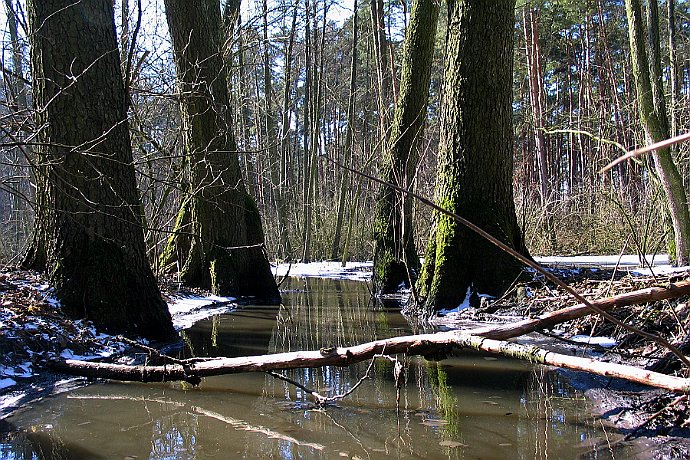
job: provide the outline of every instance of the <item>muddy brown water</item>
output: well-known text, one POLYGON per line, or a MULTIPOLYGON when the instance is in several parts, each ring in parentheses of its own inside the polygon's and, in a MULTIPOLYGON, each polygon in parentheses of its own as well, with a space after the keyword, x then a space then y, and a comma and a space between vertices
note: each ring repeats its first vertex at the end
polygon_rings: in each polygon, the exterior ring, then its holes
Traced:
MULTIPOLYGON (((397 391, 391 363, 381 359, 371 367, 371 376, 348 397, 325 410, 315 407, 303 390, 261 373, 206 378, 197 389, 176 383, 150 385, 126 383, 95 384, 38 401, 5 421, 0 440, 0 459, 197 459, 214 458, 341 459, 399 459, 518 459, 629 458, 635 455, 630 446, 614 444, 620 438, 593 416, 590 404, 556 373, 521 362, 474 353, 462 353, 437 362, 411 357, 405 363, 405 382, 397 391)), ((414 332, 397 308, 371 304, 367 286, 360 282, 319 279, 289 279, 281 307, 246 307, 236 312, 204 320, 184 332, 187 356, 237 356, 347 345, 414 332)), ((287 371, 287 376, 325 395, 342 394, 352 388, 368 370, 368 362, 349 367, 287 371)))

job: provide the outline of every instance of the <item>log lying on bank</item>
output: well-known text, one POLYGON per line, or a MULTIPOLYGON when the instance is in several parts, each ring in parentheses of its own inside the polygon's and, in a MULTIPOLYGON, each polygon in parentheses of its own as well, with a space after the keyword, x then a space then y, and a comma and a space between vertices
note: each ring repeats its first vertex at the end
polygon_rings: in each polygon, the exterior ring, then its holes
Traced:
POLYGON ((447 352, 452 348, 469 348, 542 364, 584 371, 608 377, 615 377, 679 393, 690 393, 690 380, 649 371, 631 366, 601 362, 588 358, 575 357, 548 351, 534 346, 529 346, 464 334, 457 331, 397 337, 366 343, 350 347, 316 351, 304 351, 245 357, 178 360, 174 363, 156 366, 133 366, 72 360, 56 361, 51 365, 55 370, 73 375, 118 380, 147 382, 182 381, 198 384, 202 377, 245 372, 259 372, 300 368, 312 368, 330 365, 345 366, 370 359, 380 355, 427 355, 447 352))
MULTIPOLYGON (((464 332, 468 334, 499 340, 505 340, 511 338, 518 337, 537 330, 548 329, 563 322, 583 317, 594 313, 591 308, 583 304, 573 306, 546 313, 534 318, 530 318, 513 323, 502 325, 493 325, 472 329, 464 332)), ((604 299, 589 301, 592 305, 606 311, 619 307, 671 299, 680 297, 684 295, 690 295, 690 281, 682 281, 663 287, 653 287, 622 294, 604 299)))

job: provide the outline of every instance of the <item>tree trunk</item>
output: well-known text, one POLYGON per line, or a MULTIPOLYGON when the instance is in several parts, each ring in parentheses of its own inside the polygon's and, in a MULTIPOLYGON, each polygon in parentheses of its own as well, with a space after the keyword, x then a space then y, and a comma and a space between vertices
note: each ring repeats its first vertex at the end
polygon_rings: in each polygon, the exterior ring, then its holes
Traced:
MULTIPOLYGON (((648 56, 645 44, 640 0, 626 0, 626 9, 628 21, 630 48, 637 93, 637 103, 642 123, 649 142, 659 142, 669 138, 668 118, 666 114, 661 77, 658 46, 658 17, 655 17, 653 4, 656 0, 650 1, 650 16, 648 22, 652 48, 648 56)), ((674 239, 670 253, 678 265, 687 265, 690 261, 690 216, 687 198, 682 179, 672 158, 670 148, 657 150, 653 155, 656 170, 667 198, 670 216, 674 232, 674 239)))
POLYGON ((221 20, 219 3, 209 0, 191 3, 180 0, 166 0, 166 14, 173 44, 181 101, 182 123, 186 153, 191 171, 189 206, 189 220, 193 235, 181 276, 185 284, 211 290, 214 294, 225 295, 254 296, 261 302, 276 303, 281 299, 264 250, 264 238, 260 216, 254 200, 246 191, 240 168, 235 141, 231 128, 226 74, 221 51, 221 20))
POLYGON ((679 85, 679 72, 677 55, 676 30, 675 0, 667 0, 668 39, 669 63, 669 74, 671 99, 670 108, 670 135, 675 136, 678 134, 677 119, 678 102, 681 96, 679 85))
MULTIPOLYGON (((290 260, 293 258, 292 249, 289 239, 287 213, 281 181, 281 155, 278 151, 279 142, 272 98, 273 90, 269 50, 268 21, 268 9, 267 0, 263 0, 263 65, 265 117, 266 136, 264 142, 268 150, 268 158, 272 192, 275 205, 278 227, 279 249, 279 257, 290 260)), ((285 60, 289 60, 291 56, 285 56, 285 60)), ((288 87, 288 80, 284 83, 288 87)))
MULTIPOLYGON (((400 90, 397 101, 388 149, 384 153, 381 173, 387 182, 412 190, 419 156, 417 146, 427 119, 427 105, 439 10, 439 5, 436 0, 416 0, 413 4, 410 21, 404 46, 400 90)), ((387 293, 396 291, 401 284, 411 286, 416 280, 420 266, 419 258, 415 247, 412 217, 412 200, 389 187, 382 187, 379 192, 374 229, 375 247, 373 280, 375 292, 387 293)))
MULTIPOLYGON (((463 0, 448 0, 449 17, 444 78, 444 89, 436 200, 438 205, 469 220, 519 252, 527 253, 515 213, 512 182, 513 165, 512 106, 514 0, 479 2, 463 0)), ((520 275, 521 267, 513 258, 446 215, 437 214, 418 285, 419 295, 425 299, 426 310, 453 309, 462 303, 467 293, 499 295, 520 275)))
MULTIPOLYGON (((346 166, 350 165, 352 156, 353 140, 355 117, 355 93, 357 89, 357 67, 358 27, 358 1, 354 0, 354 9, 352 26, 353 30, 351 53, 350 77, 348 98, 346 135, 342 158, 346 166)), ((345 172, 341 172, 340 177, 340 186, 338 196, 338 204, 335 233, 331 251, 331 259, 336 260, 342 254, 341 249, 341 245, 342 229, 344 220, 345 208, 351 177, 345 172)))
POLYGON ((127 118, 127 101, 121 71, 114 21, 113 2, 106 0, 83 1, 65 7, 61 2, 37 1, 28 2, 34 84, 34 99, 41 138, 36 151, 38 202, 46 207, 39 209, 34 241, 34 267, 46 269, 64 310, 73 317, 90 319, 100 328, 112 333, 135 334, 154 339, 169 339, 176 336, 166 304, 162 299, 147 259, 142 226, 141 204, 136 184, 127 118))
POLYGON ((544 100, 545 98, 541 59, 541 49, 539 41, 539 10, 535 7, 526 4, 523 8, 525 47, 527 62, 532 118, 540 186, 540 202, 543 212, 543 231, 550 244, 551 250, 555 252, 557 247, 557 242, 553 214, 554 210, 553 201, 554 195, 551 182, 552 178, 548 147, 544 132, 545 125, 544 116, 546 109, 544 100))

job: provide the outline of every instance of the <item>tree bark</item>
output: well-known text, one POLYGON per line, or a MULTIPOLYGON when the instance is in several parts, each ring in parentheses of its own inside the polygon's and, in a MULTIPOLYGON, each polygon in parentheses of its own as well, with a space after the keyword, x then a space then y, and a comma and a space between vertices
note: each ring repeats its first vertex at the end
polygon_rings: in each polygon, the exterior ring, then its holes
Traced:
POLYGON ((127 118, 127 99, 122 78, 114 21, 113 2, 108 0, 88 0, 64 6, 63 2, 34 0, 28 3, 35 104, 40 136, 35 158, 39 209, 32 248, 32 267, 48 271, 57 296, 66 312, 73 317, 91 319, 97 327, 112 333, 135 334, 154 339, 169 339, 176 336, 166 304, 162 299, 147 258, 142 227, 141 203, 136 184, 127 118))
MULTIPOLYGON (((381 172, 387 182, 412 190, 419 158, 418 146, 427 118, 427 105, 439 10, 438 0, 416 0, 413 5, 404 45, 400 86, 388 148, 384 151, 381 172)), ((397 291, 401 284, 410 287, 416 280, 421 266, 414 242, 411 198, 389 187, 382 187, 379 192, 374 229, 375 248, 373 281, 375 292, 383 294, 397 291)))
MULTIPOLYGON (((652 45, 649 55, 645 47, 644 30, 640 0, 625 0, 628 24, 630 48, 637 93, 637 103, 642 123, 649 142, 660 142, 670 137, 662 87, 658 46, 658 16, 655 20, 652 8, 648 24, 651 29, 652 45)), ((669 213, 674 232, 674 238, 670 253, 678 265, 687 265, 690 261, 690 215, 686 193, 682 179, 672 158, 670 148, 655 150, 653 156, 656 170, 667 198, 669 213)))
MULTIPOLYGON (((436 204, 467 219, 523 254, 527 253, 515 213, 512 182, 513 164, 512 112, 514 0, 487 2, 449 0, 449 13, 438 173, 436 193, 436 204)), ((419 295, 425 299, 425 310, 453 309, 463 302, 467 292, 500 295, 521 273, 520 264, 510 256, 448 216, 436 213, 434 228, 427 247, 424 265, 417 285, 419 295)))
MULTIPOLYGON (((185 149, 191 174, 189 196, 184 198, 188 203, 189 220, 192 234, 191 244, 182 269, 181 278, 187 285, 201 287, 220 295, 254 296, 261 302, 276 303, 281 299, 264 250, 264 238, 260 215, 254 199, 247 193, 241 173, 235 140, 232 131, 226 73, 223 63, 221 43, 222 31, 219 3, 209 0, 192 3, 180 0, 166 0, 166 14, 173 43, 178 83, 182 96, 180 106, 182 114, 185 149)), ((168 245, 174 245, 179 233, 171 235, 168 245)))

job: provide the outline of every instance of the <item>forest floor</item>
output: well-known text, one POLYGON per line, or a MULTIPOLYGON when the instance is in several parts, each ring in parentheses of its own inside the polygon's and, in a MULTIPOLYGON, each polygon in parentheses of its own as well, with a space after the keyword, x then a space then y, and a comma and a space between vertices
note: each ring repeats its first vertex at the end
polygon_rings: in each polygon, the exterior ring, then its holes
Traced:
MULTIPOLYGON (((100 334, 86 322, 69 320, 62 315, 44 280, 36 273, 14 270, 0 273, 0 421, 15 410, 38 398, 84 385, 84 379, 65 378, 47 370, 47 363, 54 358, 95 359, 129 363, 146 351, 135 347, 125 338, 100 334)), ((690 458, 690 403, 677 395, 579 372, 562 371, 576 389, 583 391, 590 399, 601 420, 630 438, 652 458, 690 458)), ((531 334, 526 340, 603 360, 633 364, 669 374, 684 375, 680 364, 663 349, 616 326, 605 323, 592 316, 565 323, 541 334, 531 334)), ((453 329, 481 323, 510 322, 577 303, 537 276, 530 281, 519 285, 501 299, 485 302, 478 308, 468 308, 431 320, 438 329, 453 329)), ((653 275, 648 271, 632 270, 624 264, 612 268, 599 260, 597 267, 564 265, 564 261, 549 261, 555 273, 579 292, 592 300, 652 286, 663 286, 673 281, 689 277, 690 273, 655 269, 653 275)), ((683 298, 612 310, 615 316, 641 329, 668 337, 686 353, 690 350, 690 298, 683 298)), ((162 286, 178 329, 186 328, 201 318, 235 309, 234 299, 208 296, 200 292, 180 291, 176 283, 168 282, 162 286)), ((280 265, 275 275, 308 276, 366 280, 369 264, 354 264, 342 269, 335 263, 280 265)))

